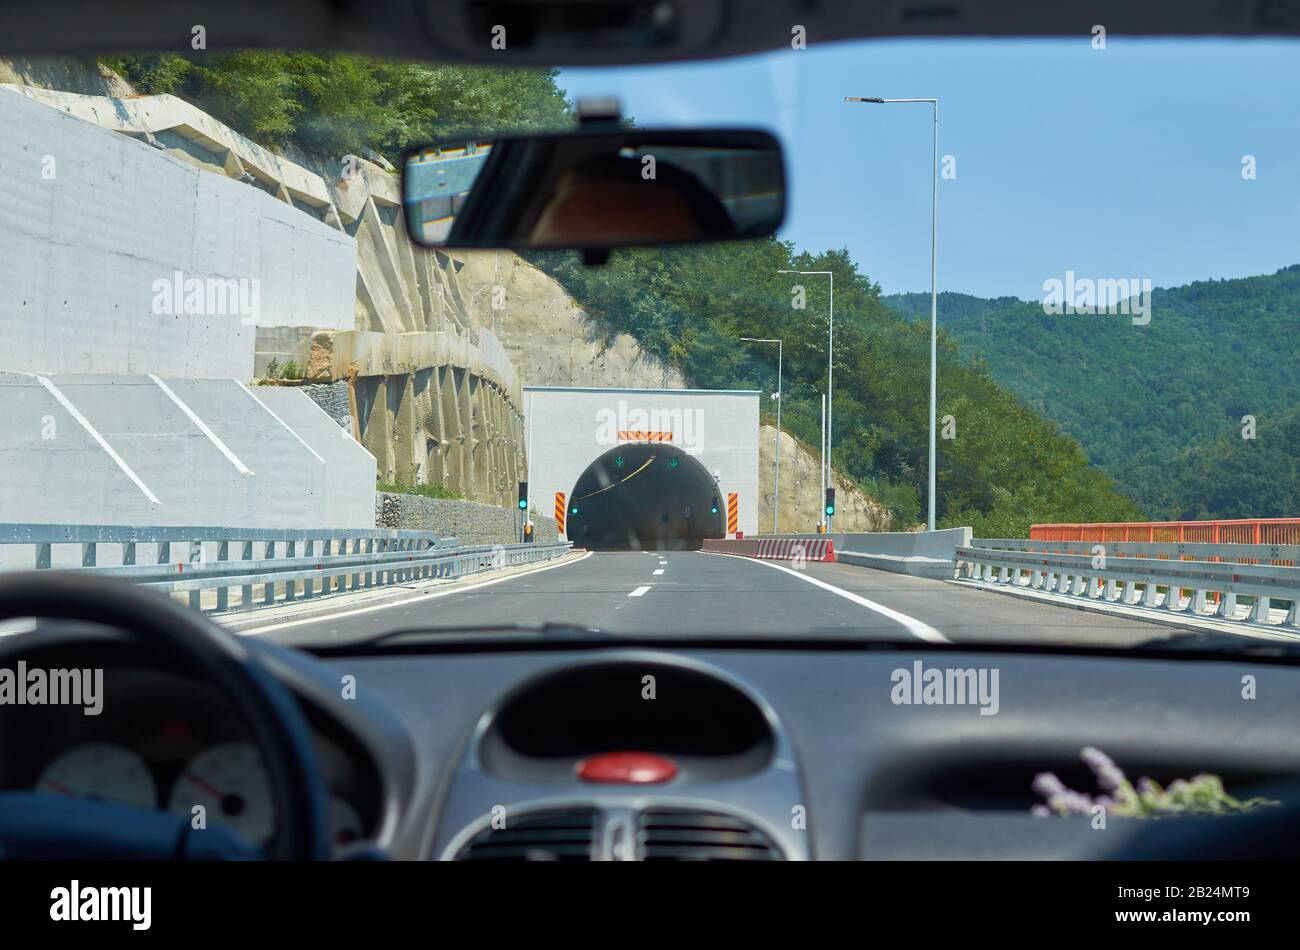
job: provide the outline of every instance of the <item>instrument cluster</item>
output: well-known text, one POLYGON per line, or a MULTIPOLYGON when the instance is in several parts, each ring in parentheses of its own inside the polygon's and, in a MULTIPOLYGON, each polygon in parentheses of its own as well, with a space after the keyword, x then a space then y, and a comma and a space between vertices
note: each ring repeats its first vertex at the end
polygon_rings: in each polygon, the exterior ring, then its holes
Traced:
MULTIPOLYGON (((118 666, 105 671, 104 701, 98 714, 88 715, 82 706, 31 706, 8 714, 31 717, 22 728, 0 730, 1 788, 30 788, 51 794, 82 797, 185 815, 198 826, 222 823, 254 844, 266 844, 278 826, 275 804, 264 762, 243 721, 214 689, 176 673, 154 668, 118 666)), ((369 837, 375 825, 379 794, 368 768, 336 723, 307 708, 320 764, 328 783, 332 842, 337 846, 369 837)))

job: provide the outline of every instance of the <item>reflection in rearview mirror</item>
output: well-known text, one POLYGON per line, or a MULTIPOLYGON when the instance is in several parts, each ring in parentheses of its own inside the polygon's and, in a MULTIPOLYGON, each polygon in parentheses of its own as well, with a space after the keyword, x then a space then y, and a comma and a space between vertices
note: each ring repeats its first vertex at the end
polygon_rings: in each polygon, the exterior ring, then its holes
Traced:
POLYGON ((779 143, 766 132, 741 130, 659 131, 619 129, 607 131, 518 136, 486 141, 452 143, 410 151, 404 159, 403 196, 409 234, 422 245, 470 248, 577 248, 587 250, 654 244, 677 244, 770 236, 782 224, 785 208, 784 164, 779 143))

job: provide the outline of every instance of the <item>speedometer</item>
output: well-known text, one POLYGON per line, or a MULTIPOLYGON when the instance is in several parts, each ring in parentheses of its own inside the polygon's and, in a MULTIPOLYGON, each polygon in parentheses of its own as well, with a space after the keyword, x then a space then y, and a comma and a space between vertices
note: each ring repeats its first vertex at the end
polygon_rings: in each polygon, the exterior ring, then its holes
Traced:
POLYGON ((263 844, 273 835, 276 819, 270 781, 258 749, 249 742, 226 742, 208 748, 193 758, 174 784, 168 806, 170 811, 192 818, 200 807, 206 821, 224 824, 251 842, 263 844))
POLYGON ((158 792, 152 773, 142 757, 126 747, 114 743, 96 742, 77 745, 63 752, 44 769, 35 786, 36 790, 152 809, 158 807, 158 792))

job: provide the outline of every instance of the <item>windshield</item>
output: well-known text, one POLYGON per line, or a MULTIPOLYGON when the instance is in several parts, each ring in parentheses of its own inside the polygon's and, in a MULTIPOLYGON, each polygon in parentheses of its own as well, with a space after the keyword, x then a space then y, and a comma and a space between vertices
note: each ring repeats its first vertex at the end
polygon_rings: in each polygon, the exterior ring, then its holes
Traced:
POLYGON ((293 51, 161 54, 0 61, 5 235, 0 312, 8 342, 0 356, 0 568, 74 568, 129 575, 242 630, 302 644, 357 640, 396 630, 544 623, 683 638, 822 635, 907 642, 1130 646, 1213 631, 1244 642, 1287 640, 1296 630, 1293 570, 1299 558, 1300 167, 1294 42, 1127 39, 1096 32, 1067 40, 809 43, 746 59, 629 68, 492 70, 293 51), (571 130, 592 97, 616 98, 623 124, 647 129, 752 128, 775 133, 784 150, 788 214, 774 239, 618 250, 603 264, 571 251, 426 250, 408 238, 399 174, 406 151, 436 145, 450 175, 500 133, 571 130))

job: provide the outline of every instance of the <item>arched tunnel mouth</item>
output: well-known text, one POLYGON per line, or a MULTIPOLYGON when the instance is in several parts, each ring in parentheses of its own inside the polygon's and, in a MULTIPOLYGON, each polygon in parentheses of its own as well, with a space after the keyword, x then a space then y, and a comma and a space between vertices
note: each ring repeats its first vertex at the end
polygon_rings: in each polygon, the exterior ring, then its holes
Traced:
POLYGON ((606 451, 586 468, 575 484, 570 496, 565 535, 577 546, 595 550, 696 550, 704 539, 724 537, 725 514, 724 503, 715 480, 697 459, 669 443, 626 443, 606 451))

